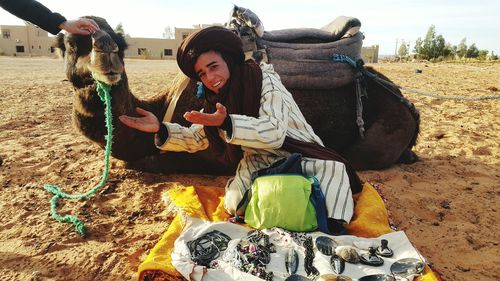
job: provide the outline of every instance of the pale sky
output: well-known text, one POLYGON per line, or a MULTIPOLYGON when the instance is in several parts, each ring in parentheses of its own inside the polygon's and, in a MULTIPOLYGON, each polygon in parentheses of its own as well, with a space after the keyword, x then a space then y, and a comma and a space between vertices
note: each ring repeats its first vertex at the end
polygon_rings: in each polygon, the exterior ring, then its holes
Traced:
MULTIPOLYGON (((252 0, 169 0, 84 0, 80 1, 70 0, 38 0, 54 12, 58 12, 70 20, 85 15, 93 15, 105 18, 113 28, 122 22, 125 32, 134 37, 142 37, 161 38, 165 27, 190 27, 194 24, 226 23, 233 4, 250 9, 259 16, 266 30, 306 27, 311 28, 320 28, 339 16, 349 16, 358 18, 362 24, 361 30, 365 35, 364 46, 380 45, 380 55, 390 55, 395 53, 397 41, 405 40, 413 51, 415 40, 419 37, 424 38, 429 26, 435 25, 437 34, 441 34, 447 42, 457 46, 465 36, 468 45, 475 43, 477 47, 500 54, 500 0, 412 0, 402 1, 380 0, 252 0)), ((0 8, 0 24, 12 25, 24 23, 20 20, 0 8)))

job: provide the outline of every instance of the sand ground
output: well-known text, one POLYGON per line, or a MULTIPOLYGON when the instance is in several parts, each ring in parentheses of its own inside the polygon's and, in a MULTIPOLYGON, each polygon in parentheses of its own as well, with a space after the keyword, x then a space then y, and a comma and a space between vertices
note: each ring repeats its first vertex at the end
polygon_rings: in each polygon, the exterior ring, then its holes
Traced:
MULTIPOLYGON (((77 214, 89 228, 89 236, 82 237, 75 233, 72 225, 59 223, 51 219, 49 213, 49 193, 42 188, 45 183, 56 184, 69 193, 87 192, 100 181, 103 167, 103 151, 79 134, 71 125, 72 87, 65 79, 62 60, 49 58, 24 58, 0 57, 0 215, 0 280, 128 280, 136 278, 137 267, 167 228, 171 214, 165 212, 159 194, 176 182, 186 185, 197 184, 223 186, 227 178, 220 176, 151 174, 127 169, 122 161, 112 159, 108 184, 89 200, 64 200, 61 205, 62 212, 77 214)), ((499 220, 500 170, 500 100, 470 102, 441 100, 406 94, 421 112, 421 133, 415 150, 421 160, 411 165, 396 165, 386 170, 360 172, 361 177, 378 185, 387 199, 387 207, 397 227, 405 231, 409 238, 445 280, 496 280, 500 274, 499 220)), ((500 64, 466 64, 383 63, 373 65, 399 85, 447 96, 459 95, 470 96, 500 95, 500 64), (423 70, 421 74, 414 73, 417 68, 423 70)), ((127 60, 126 65, 131 88, 135 94, 144 96, 162 92, 177 70, 174 61, 127 60)))

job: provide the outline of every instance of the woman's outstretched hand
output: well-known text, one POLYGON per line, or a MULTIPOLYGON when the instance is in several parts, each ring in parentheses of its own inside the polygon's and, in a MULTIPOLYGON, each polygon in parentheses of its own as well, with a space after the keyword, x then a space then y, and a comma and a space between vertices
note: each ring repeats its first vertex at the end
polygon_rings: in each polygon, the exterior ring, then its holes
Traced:
POLYGON ((211 114, 204 113, 197 111, 192 111, 184 113, 184 118, 188 121, 192 123, 199 124, 206 126, 214 126, 218 127, 222 124, 227 116, 227 112, 225 106, 217 102, 216 107, 216 112, 211 114))
POLYGON ((137 107, 135 111, 144 117, 133 117, 125 115, 122 115, 118 117, 121 122, 128 126, 144 132, 155 133, 159 131, 160 127, 160 123, 156 116, 152 113, 141 108, 137 107))

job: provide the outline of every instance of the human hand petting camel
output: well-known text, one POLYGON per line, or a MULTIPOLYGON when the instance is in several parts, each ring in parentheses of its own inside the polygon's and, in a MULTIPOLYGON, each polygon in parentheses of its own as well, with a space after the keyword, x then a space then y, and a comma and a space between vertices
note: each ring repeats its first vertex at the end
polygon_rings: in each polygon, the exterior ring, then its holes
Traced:
MULTIPOLYGON (((143 117, 135 117, 124 115, 118 117, 121 122, 128 126, 144 132, 155 133, 159 131, 160 127, 160 122, 156 116, 152 113, 148 111, 141 108, 137 107, 136 112, 143 117)), ((221 126, 227 116, 226 107, 219 103, 216 103, 216 112, 210 114, 197 111, 192 111, 184 113, 184 118, 188 121, 195 124, 200 124, 206 126, 221 126)))

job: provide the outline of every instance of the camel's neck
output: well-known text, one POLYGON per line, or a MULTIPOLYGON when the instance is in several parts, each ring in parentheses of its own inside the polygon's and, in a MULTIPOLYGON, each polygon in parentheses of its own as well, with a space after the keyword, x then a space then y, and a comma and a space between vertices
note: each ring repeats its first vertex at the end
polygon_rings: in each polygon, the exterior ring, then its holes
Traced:
POLYGON ((116 83, 112 85, 112 90, 115 89, 119 89, 121 90, 125 88, 126 89, 128 89, 128 80, 127 76, 125 72, 123 72, 123 73, 120 80, 116 83))
POLYGON ((69 75, 69 79, 75 89, 79 89, 86 88, 94 84, 95 82, 91 75, 69 75))

